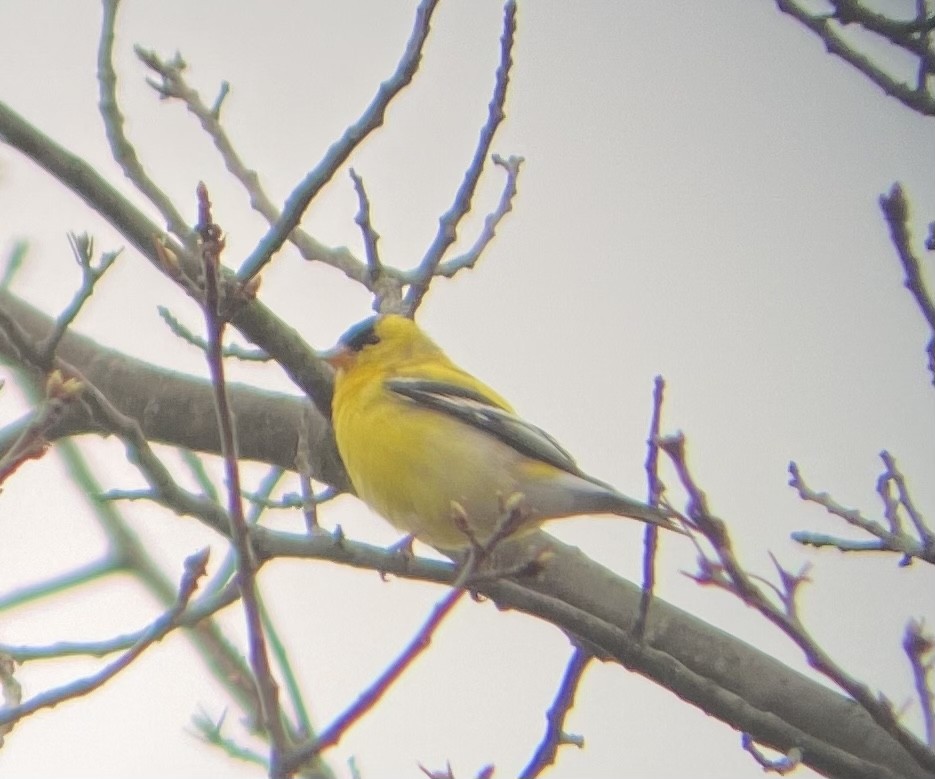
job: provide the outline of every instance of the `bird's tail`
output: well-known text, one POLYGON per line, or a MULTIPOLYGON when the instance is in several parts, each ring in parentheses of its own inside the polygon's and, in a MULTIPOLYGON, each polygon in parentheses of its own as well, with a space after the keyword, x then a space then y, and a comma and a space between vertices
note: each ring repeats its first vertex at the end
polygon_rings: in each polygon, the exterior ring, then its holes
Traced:
POLYGON ((685 532, 675 520, 678 514, 661 507, 653 507, 630 498, 618 492, 614 491, 605 511, 610 513, 635 519, 680 533, 685 532))
POLYGON ((529 505, 545 519, 588 514, 611 514, 632 518, 682 534, 686 533, 675 520, 678 515, 668 509, 653 507, 622 494, 609 485, 598 480, 565 472, 559 479, 554 477, 547 482, 534 485, 527 485, 525 490, 529 505))

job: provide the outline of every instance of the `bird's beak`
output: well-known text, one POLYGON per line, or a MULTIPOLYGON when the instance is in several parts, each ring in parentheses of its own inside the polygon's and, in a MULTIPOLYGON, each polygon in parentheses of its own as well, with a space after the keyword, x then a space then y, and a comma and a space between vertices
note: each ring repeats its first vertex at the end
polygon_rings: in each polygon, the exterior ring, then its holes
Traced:
POLYGON ((354 352, 345 346, 340 344, 332 348, 321 352, 319 352, 319 356, 333 368, 337 371, 347 369, 353 360, 354 352))

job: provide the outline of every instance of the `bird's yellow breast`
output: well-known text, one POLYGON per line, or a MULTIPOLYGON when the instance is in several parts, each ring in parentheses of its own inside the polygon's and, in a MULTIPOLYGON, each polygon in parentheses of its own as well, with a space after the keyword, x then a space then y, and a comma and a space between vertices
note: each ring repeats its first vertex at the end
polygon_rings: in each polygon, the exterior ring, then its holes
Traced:
POLYGON ((466 512, 472 529, 481 540, 491 533, 501 515, 500 500, 517 491, 518 454, 489 436, 446 415, 411 403, 387 389, 381 380, 355 372, 338 378, 333 403, 333 420, 338 448, 354 487, 362 499, 400 530, 417 536, 420 540, 441 548, 465 547, 469 540, 452 519, 452 501, 456 501, 466 512))

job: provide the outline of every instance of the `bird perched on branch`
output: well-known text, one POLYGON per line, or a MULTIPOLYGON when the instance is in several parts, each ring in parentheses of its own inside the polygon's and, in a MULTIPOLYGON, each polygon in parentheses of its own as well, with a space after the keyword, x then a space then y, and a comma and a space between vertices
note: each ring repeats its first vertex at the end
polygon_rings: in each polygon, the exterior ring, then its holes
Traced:
POLYGON ((454 364, 413 321, 394 314, 367 319, 346 332, 326 359, 336 370, 332 417, 337 446, 358 496, 398 529, 440 549, 456 550, 487 541, 501 524, 505 510, 511 508, 519 514, 518 535, 551 519, 584 514, 617 514, 679 531, 667 512, 626 497, 607 484, 583 473, 569 454, 547 433, 517 416, 509 404, 496 392, 454 364))

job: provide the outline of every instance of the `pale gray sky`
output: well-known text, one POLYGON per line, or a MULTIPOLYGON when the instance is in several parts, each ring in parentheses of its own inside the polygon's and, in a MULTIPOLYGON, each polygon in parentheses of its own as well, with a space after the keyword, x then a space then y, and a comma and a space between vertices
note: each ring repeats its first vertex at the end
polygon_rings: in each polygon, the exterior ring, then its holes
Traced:
MULTIPOLYGON (((906 290, 876 199, 899 180, 912 202, 916 236, 935 211, 934 128, 825 52, 819 42, 766 1, 749 3, 521 2, 507 117, 493 150, 526 157, 513 210, 477 270, 435 285, 419 320, 451 354, 565 444, 587 470, 636 496, 645 494, 642 465, 654 375, 668 380, 665 428, 686 432, 694 471, 751 569, 772 576, 769 550, 792 570, 811 561, 813 583, 802 595, 803 616, 841 664, 900 704, 912 700, 911 679, 899 645, 910 616, 934 621, 931 569, 802 549, 788 539, 798 528, 847 533, 787 488, 786 463, 795 458, 812 485, 876 516, 880 449, 896 456, 922 510, 935 515, 935 418, 924 360, 925 327, 906 290)), ((152 174, 189 215, 196 181, 207 182, 235 266, 264 231, 193 119, 146 88, 132 44, 187 58, 191 83, 213 98, 221 79, 232 83, 222 119, 235 144, 278 203, 359 113, 398 60, 414 14, 411 2, 125 2, 118 24, 117 59, 127 130, 152 174)), ((519 772, 537 743, 570 646, 553 627, 485 604, 465 603, 386 701, 329 755, 340 776, 353 755, 364 777, 419 776, 417 762, 439 770, 449 758, 459 778, 493 762, 503 778, 519 772)), ((441 4, 419 75, 351 163, 366 181, 384 262, 406 267, 421 257, 459 181, 485 115, 499 50, 501 4, 455 0, 441 4)), ((176 636, 88 700, 69 703, 20 724, 0 753, 0 773, 11 777, 256 776, 185 732, 199 706, 217 717, 227 702, 176 636)), ((316 563, 280 562, 261 579, 321 724, 327 723, 399 650, 443 591, 316 563)), ((761 777, 732 730, 616 665, 589 670, 567 727, 587 738, 586 750, 565 749, 549 777, 761 777)), ((0 98, 140 201, 109 157, 96 107, 95 62, 100 12, 98 3, 0 0, 0 98)), ((89 230, 105 250, 124 243, 76 200, 6 147, 0 147, 0 253, 21 238, 32 246, 15 291, 52 313, 62 309, 78 282, 64 233, 89 230)), ((49 457, 22 469, 1 495, 0 593, 94 557, 103 543, 79 516, 81 500, 55 488, 61 468, 49 457)), ((169 335, 154 310, 160 303, 197 328, 197 310, 142 259, 127 250, 77 321, 77 330, 154 362, 205 375, 201 357, 169 335)), ((139 627, 156 613, 149 600, 111 580, 62 600, 22 608, 0 619, 0 642, 29 643, 101 638, 139 627)), ((261 298, 319 347, 369 311, 369 300, 333 270, 308 265, 287 249, 264 274, 261 298)), ((804 669, 798 650, 747 608, 682 576, 694 567, 691 546, 667 538, 659 570, 659 595, 804 669)), ((633 524, 588 518, 553 524, 549 531, 632 579, 639 574, 641 530, 633 524)), ((185 554, 216 539, 202 526, 134 504, 125 508, 174 576, 185 554)), ((361 251, 353 187, 342 173, 316 201, 303 224, 319 239, 361 251)), ((350 497, 323 514, 354 538, 389 544, 397 536, 350 497)), ((87 444, 108 487, 137 483, 116 442, 87 444)), ((60 667, 29 665, 19 672, 30 694, 95 666, 84 662, 60 667)), ((476 216, 462 231, 465 247, 500 193, 501 177, 493 170, 483 182, 476 216)), ((294 392, 279 372, 234 369, 241 379, 294 392)), ((14 391, 5 389, 3 420, 21 414, 14 391)), ((241 614, 231 610, 225 621, 240 632, 241 614)))

